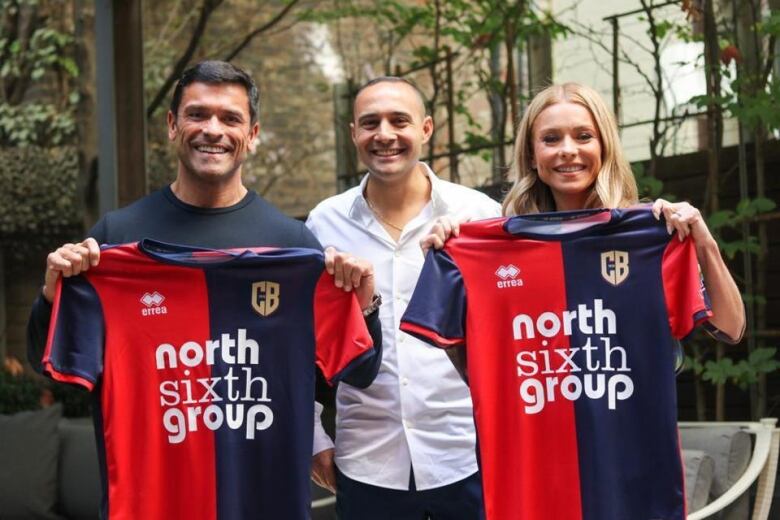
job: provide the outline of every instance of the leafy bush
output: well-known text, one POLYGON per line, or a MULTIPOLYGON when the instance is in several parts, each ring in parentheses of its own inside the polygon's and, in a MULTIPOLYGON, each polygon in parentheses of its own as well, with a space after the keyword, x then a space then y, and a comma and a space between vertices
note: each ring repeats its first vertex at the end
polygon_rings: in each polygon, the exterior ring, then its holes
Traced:
POLYGON ((18 375, 14 375, 0 369, 0 414, 11 414, 22 411, 40 409, 48 397, 52 397, 54 402, 59 402, 63 404, 63 415, 67 417, 82 417, 90 415, 91 397, 87 391, 74 386, 47 381, 39 376, 23 373, 18 375))
POLYGON ((17 375, 11 375, 10 373, 0 370, 0 413, 5 414, 11 414, 21 411, 38 409, 41 407, 40 396, 41 398, 42 384, 38 379, 25 374, 17 375))
POLYGON ((23 259, 30 251, 47 250, 51 243, 63 242, 60 237, 80 236, 81 232, 81 205, 78 198, 79 159, 76 148, 69 146, 47 148, 30 146, 28 147, 0 148, 0 184, 4 187, 0 192, 0 242, 7 251, 23 259))

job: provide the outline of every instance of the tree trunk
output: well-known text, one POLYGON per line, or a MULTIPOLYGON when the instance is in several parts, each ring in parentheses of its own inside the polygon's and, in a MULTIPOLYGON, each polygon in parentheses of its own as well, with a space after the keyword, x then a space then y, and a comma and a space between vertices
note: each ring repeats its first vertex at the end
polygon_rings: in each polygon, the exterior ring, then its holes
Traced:
MULTIPOLYGON (((759 79, 761 70, 760 45, 757 40, 755 25, 758 20, 758 7, 755 0, 741 0, 733 2, 737 42, 743 59, 738 65, 738 75, 741 81, 739 91, 740 105, 744 99, 755 96, 760 88, 759 79)), ((759 325, 758 318, 761 298, 763 291, 761 280, 765 281, 766 261, 762 259, 762 254, 757 255, 755 272, 753 271, 751 254, 746 252, 744 256, 746 267, 746 293, 750 299, 747 303, 749 332, 748 341, 748 350, 752 353, 758 346, 753 331, 764 328, 759 325), (752 283, 754 272, 756 284, 752 283)), ((761 137, 760 128, 749 128, 740 120, 740 137, 741 159, 740 170, 741 198, 748 198, 750 175, 747 167, 744 148, 747 142, 753 142, 756 167, 756 188, 764 193, 763 158, 763 146, 755 140, 761 137), (762 170, 760 180, 758 176, 758 168, 762 170)), ((759 374, 759 381, 750 388, 752 415, 754 420, 764 416, 766 405, 766 379, 759 374)), ((751 231, 749 224, 745 223, 742 230, 746 241, 751 231)))
MULTIPOLYGON (((708 104, 707 119, 707 154, 708 170, 706 187, 705 212, 711 214, 719 210, 719 191, 720 153, 722 145, 722 114, 720 106, 717 102, 712 101, 708 104)), ((704 42, 705 50, 706 92, 709 99, 714 100, 720 96, 720 85, 721 79, 719 57, 719 45, 713 1, 706 1, 703 24, 704 42)), ((706 419, 706 399, 704 395, 705 387, 700 375, 693 375, 696 380, 697 408, 697 415, 701 421, 706 419)), ((724 389, 723 384, 718 384, 716 390, 716 415, 723 413, 723 407, 718 405, 724 401, 724 389)), ((722 349, 716 347, 716 356, 722 356, 722 349)))
POLYGON ((501 82, 501 43, 497 41, 490 48, 490 77, 487 91, 491 117, 491 139, 495 146, 492 155, 492 183, 501 182, 506 165, 506 159, 504 143, 506 130, 506 108, 504 99, 497 87, 501 82))
POLYGON ((506 79, 505 79, 508 95, 509 112, 511 116, 513 135, 516 135, 516 128, 519 121, 517 87, 514 64, 515 60, 515 44, 514 46, 515 35, 514 22, 510 19, 505 22, 505 33, 506 69, 506 79))
MULTIPOLYGON (((696 405, 696 416, 698 421, 707 421, 707 416, 706 412, 707 410, 706 402, 707 392, 707 386, 700 375, 694 372, 694 382, 696 405)), ((703 356, 701 350, 698 345, 693 345, 693 357, 700 363, 704 362, 703 356)))

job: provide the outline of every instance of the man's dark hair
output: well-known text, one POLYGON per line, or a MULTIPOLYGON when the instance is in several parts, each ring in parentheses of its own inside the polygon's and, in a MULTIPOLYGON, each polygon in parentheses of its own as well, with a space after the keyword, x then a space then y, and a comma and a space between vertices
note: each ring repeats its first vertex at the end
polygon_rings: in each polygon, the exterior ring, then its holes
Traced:
POLYGON ((424 115, 429 115, 428 106, 424 95, 420 88, 416 84, 409 80, 398 76, 380 76, 368 81, 358 88, 354 98, 356 100, 359 94, 364 90, 374 85, 381 83, 400 83, 405 84, 412 88, 417 94, 424 108, 424 115))
POLYGON ((171 102, 170 109, 173 114, 177 116, 184 88, 193 83, 204 83, 214 85, 227 83, 242 85, 246 90, 249 102, 250 124, 254 124, 257 120, 257 114, 259 103, 259 92, 256 85, 249 74, 235 65, 223 61, 209 60, 197 63, 183 72, 176 85, 171 102))

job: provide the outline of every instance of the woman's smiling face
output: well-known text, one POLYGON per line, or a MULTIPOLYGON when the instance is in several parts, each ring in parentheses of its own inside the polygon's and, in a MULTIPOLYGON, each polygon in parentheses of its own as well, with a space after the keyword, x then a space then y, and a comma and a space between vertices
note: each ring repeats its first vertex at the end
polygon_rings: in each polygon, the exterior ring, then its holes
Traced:
POLYGON ((602 162, 602 148, 601 139, 594 118, 588 109, 580 104, 568 102, 559 102, 545 108, 537 117, 532 126, 532 154, 531 165, 536 171, 541 181, 550 188, 557 210, 574 210, 583 208, 601 168, 602 162))

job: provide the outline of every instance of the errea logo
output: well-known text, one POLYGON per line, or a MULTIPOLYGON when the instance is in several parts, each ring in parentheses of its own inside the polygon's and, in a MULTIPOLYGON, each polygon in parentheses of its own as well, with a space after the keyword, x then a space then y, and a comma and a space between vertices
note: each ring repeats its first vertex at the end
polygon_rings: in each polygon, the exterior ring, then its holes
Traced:
POLYGON ((521 278, 517 278, 520 273, 520 269, 513 265, 511 264, 506 266, 502 265, 494 272, 499 279, 496 283, 497 288, 501 289, 506 288, 523 286, 523 281, 521 278))
POLYGON ((145 307, 141 309, 141 314, 144 316, 167 314, 167 307, 161 304, 165 301, 165 297, 155 290, 153 293, 146 292, 140 299, 140 301, 145 307))

